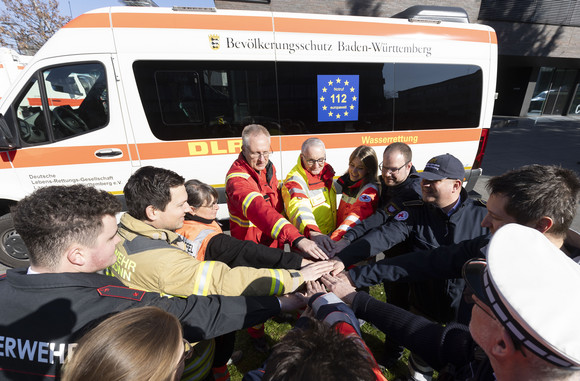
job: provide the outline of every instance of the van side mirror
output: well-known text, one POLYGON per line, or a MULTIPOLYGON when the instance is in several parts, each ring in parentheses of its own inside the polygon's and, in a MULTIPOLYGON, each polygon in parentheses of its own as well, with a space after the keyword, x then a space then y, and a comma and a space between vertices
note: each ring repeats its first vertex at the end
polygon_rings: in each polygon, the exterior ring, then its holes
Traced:
POLYGON ((2 114, 0 114, 0 151, 9 151, 18 148, 17 139, 15 135, 11 131, 7 122, 2 114))

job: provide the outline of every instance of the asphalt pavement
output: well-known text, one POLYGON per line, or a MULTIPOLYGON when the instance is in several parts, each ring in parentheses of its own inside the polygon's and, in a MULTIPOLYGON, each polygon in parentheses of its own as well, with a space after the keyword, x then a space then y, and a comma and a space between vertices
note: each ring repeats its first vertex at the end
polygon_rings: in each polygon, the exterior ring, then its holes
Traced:
MULTIPOLYGON (((556 165, 573 170, 580 176, 580 118, 557 116, 545 117, 525 118, 495 117, 490 131, 488 143, 482 164, 483 175, 478 181, 474 190, 481 194, 483 199, 487 199, 488 193, 485 189, 485 185, 490 177, 502 174, 508 170, 531 164, 556 165)), ((580 207, 578 207, 576 217, 572 225, 573 230, 580 231, 580 207)))
MULTIPOLYGON (((482 165, 484 172, 473 189, 480 194, 485 201, 488 197, 488 193, 485 189, 485 185, 489 178, 503 173, 511 169, 530 164, 558 165, 573 170, 580 176, 580 119, 571 117, 552 116, 548 117, 527 118, 496 117, 490 131, 488 143, 482 165)), ((573 230, 580 231, 580 207, 578 207, 577 215, 572 225, 573 230)), ((4 273, 6 268, 0 264, 0 274, 4 273)))

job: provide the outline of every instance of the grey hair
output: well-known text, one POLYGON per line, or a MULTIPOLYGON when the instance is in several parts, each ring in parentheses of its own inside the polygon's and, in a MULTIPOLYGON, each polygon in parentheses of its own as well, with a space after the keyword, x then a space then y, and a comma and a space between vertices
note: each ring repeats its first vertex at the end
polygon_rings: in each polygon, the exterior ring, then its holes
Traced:
POLYGON ((245 127, 242 132, 242 143, 243 147, 248 147, 249 145, 249 140, 251 136, 259 135, 262 134, 269 138, 270 140, 270 134, 268 130, 263 126, 258 124, 250 124, 245 127))
POLYGON ((301 149, 301 153, 304 154, 307 149, 311 146, 321 146, 324 150, 325 148, 325 146, 322 140, 318 138, 309 138, 303 142, 301 149))

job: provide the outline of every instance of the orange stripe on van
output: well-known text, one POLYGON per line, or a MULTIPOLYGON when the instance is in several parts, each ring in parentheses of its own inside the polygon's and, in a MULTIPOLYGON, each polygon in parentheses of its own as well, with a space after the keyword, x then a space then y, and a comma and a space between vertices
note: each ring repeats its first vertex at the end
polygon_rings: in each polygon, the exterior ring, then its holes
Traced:
POLYGON ((126 28, 167 28, 190 29, 207 29, 230 30, 261 31, 273 31, 271 17, 257 17, 219 15, 221 16, 211 15, 168 14, 150 14, 114 13, 112 15, 113 27, 126 28))
POLYGON ((123 161, 128 161, 129 157, 127 153, 127 145, 108 145, 106 146, 89 146, 67 147, 38 147, 19 149, 12 157, 13 164, 15 168, 20 168, 42 166, 51 166, 98 163, 105 163, 123 161), (95 151, 106 148, 115 148, 123 151, 122 157, 109 159, 100 159, 95 156, 95 151))
MULTIPOLYGON (((144 28, 197 29, 260 31, 270 31, 300 33, 333 34, 384 36, 407 34, 415 34, 436 35, 455 40, 497 43, 497 39, 490 35, 489 31, 461 28, 439 27, 426 25, 410 24, 393 24, 371 21, 357 21, 291 18, 279 17, 274 18, 274 29, 271 17, 256 16, 214 15, 154 13, 112 13, 112 26, 120 28, 144 28)), ((84 14, 65 25, 67 28, 110 27, 108 14, 102 13, 95 14, 84 14)))
POLYGON ((62 27, 64 28, 106 28, 110 27, 109 13, 91 13, 89 14, 83 14, 75 18, 62 27))
POLYGON ((410 145, 415 144, 448 143, 470 141, 479 141, 481 134, 481 129, 475 128, 473 129, 430 130, 414 131, 387 132, 351 133, 336 134, 319 136, 317 135, 311 135, 285 136, 281 137, 282 141, 282 146, 284 150, 300 150, 303 142, 310 137, 320 137, 324 142, 327 149, 335 148, 356 147, 360 145, 377 146, 385 146, 397 142, 403 142, 410 145))
POLYGON ((280 32, 331 34, 365 35, 376 36, 386 36, 406 34, 416 34, 435 35, 442 36, 448 39, 477 42, 490 42, 489 32, 485 30, 474 30, 470 29, 441 27, 413 24, 393 24, 373 22, 354 21, 332 20, 302 19, 294 18, 274 18, 275 31, 280 32))
MULTIPOLYGON (((301 146, 305 139, 316 136, 321 138, 328 149, 345 148, 353 148, 363 144, 371 146, 385 146, 394 142, 404 142, 410 144, 450 143, 468 141, 479 141, 481 129, 474 128, 470 129, 434 130, 390 132, 347 133, 340 134, 316 135, 272 136, 272 149, 277 152, 282 148, 286 150, 300 150, 301 146)), ((129 157, 126 145, 109 145, 105 146, 57 147, 34 147, 22 149, 10 153, 15 168, 19 168, 39 166, 50 166, 128 161, 129 157), (94 156, 97 149, 116 148, 124 152, 122 157, 113 159, 101 159, 94 156)), ((241 147, 241 138, 216 139, 149 143, 138 144, 138 152, 140 160, 149 160, 194 157, 202 157, 212 155, 239 154, 241 147)), ((131 157, 135 160, 138 154, 131 146, 131 157)), ((7 157, 3 156, 4 163, 0 163, 0 168, 8 164, 7 157)))

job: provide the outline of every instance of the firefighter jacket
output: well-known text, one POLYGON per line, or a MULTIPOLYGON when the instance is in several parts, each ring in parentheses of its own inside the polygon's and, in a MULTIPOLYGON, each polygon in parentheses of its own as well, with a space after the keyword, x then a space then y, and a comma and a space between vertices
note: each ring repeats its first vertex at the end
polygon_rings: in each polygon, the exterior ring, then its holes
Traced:
POLYGON ((346 232, 374 213, 377 207, 379 199, 378 194, 378 188, 376 184, 370 183, 363 184, 364 178, 355 183, 351 182, 348 173, 339 178, 336 182, 336 189, 338 194, 342 191, 341 199, 337 213, 337 229, 331 234, 331 238, 336 241, 340 240, 346 232))
POLYGON ((27 274, 27 269, 8 269, 5 275, 0 275, 0 303, 2 310, 0 318, 0 380, 51 380, 58 379, 62 365, 68 352, 79 338, 102 320, 117 312, 136 307, 153 305, 172 313, 182 322, 185 338, 191 342, 209 339, 263 322, 280 311, 279 301, 274 297, 257 297, 191 296, 187 298, 165 298, 158 294, 127 288, 117 279, 99 274, 87 273, 61 273, 27 274))
POLYGON ((299 155, 297 165, 291 170, 286 178, 282 187, 282 195, 284 202, 285 211, 289 219, 306 237, 310 238, 310 231, 319 232, 323 234, 328 234, 334 231, 336 227, 336 189, 334 185, 334 171, 329 164, 325 164, 320 174, 315 176, 311 174, 303 167, 301 158, 299 155))
POLYGON ((155 228, 125 213, 122 217, 119 226, 119 234, 122 239, 116 247, 117 262, 107 269, 128 286, 175 296, 200 295, 279 295, 296 290, 304 282, 300 272, 280 269, 258 269, 246 267, 231 268, 223 263, 215 261, 200 261, 185 253, 185 244, 179 235, 172 231, 155 228))
POLYGON ((200 260, 200 255, 204 256, 206 260, 216 260, 224 263, 231 267, 246 266, 260 268, 300 269, 303 257, 299 254, 294 252, 285 252, 280 249, 272 248, 249 241, 242 241, 222 233, 219 225, 214 220, 208 220, 195 216, 186 215, 186 220, 183 227, 176 231, 183 236, 188 253, 200 260))
POLYGON ((226 176, 226 189, 227 203, 230 216, 230 228, 232 237, 242 240, 247 240, 273 247, 283 248, 285 242, 291 244, 297 239, 304 236, 283 216, 283 204, 279 192, 275 169, 272 162, 268 163, 264 171, 257 172, 248 164, 241 152, 239 157, 232 165, 226 176))

